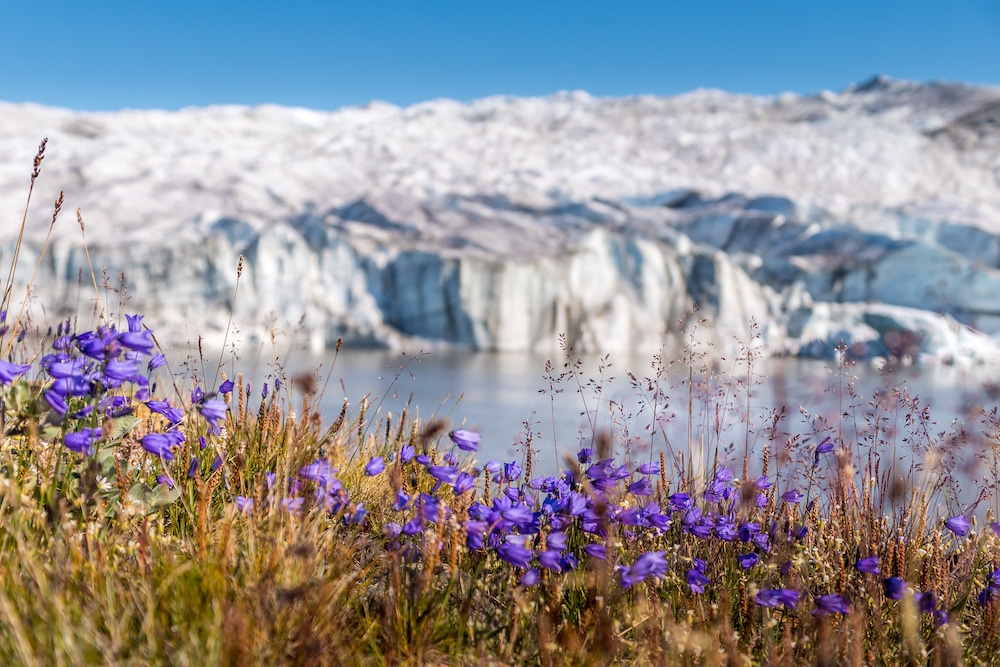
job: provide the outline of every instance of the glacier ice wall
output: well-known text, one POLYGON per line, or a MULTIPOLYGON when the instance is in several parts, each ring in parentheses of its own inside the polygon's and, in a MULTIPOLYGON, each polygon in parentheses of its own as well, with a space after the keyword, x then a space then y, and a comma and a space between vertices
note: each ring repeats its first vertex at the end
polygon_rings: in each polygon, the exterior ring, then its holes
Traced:
MULTIPOLYGON (((65 189, 67 211, 80 207, 101 297, 114 310, 146 312, 164 339, 221 338, 231 318, 243 337, 295 330, 314 350, 337 341, 390 346, 410 341, 499 351, 548 350, 565 341, 581 351, 653 350, 700 319, 698 336, 723 348, 747 339, 750 319, 760 323, 764 346, 773 353, 829 356, 842 341, 858 356, 901 356, 946 361, 995 358, 1000 314, 1000 89, 945 83, 920 84, 879 78, 837 93, 766 98, 702 91, 672 98, 597 99, 577 92, 536 99, 492 98, 465 104, 440 99, 404 109, 378 103, 331 113, 269 106, 95 113, 0 103, 0 243, 0 263, 9 260, 21 217, 31 157, 39 136, 51 139, 29 220, 18 278, 22 288, 36 263, 51 214, 42 203, 65 189), (238 257, 246 258, 235 302, 238 257)), ((63 213, 28 300, 36 321, 89 307, 95 298, 79 229, 63 213)))
MULTIPOLYGON (((340 336, 350 343, 389 344, 412 340, 498 351, 546 350, 556 348, 561 333, 567 344, 581 351, 657 350, 669 334, 681 332, 680 322, 703 294, 714 324, 713 337, 747 337, 747 322, 776 313, 777 297, 773 290, 754 281, 723 252, 691 246, 685 254, 663 243, 598 229, 587 233, 570 252, 515 261, 408 249, 370 252, 353 244, 340 233, 317 224, 298 230, 283 222, 241 239, 230 223, 218 225, 202 242, 171 245, 98 246, 90 250, 94 266, 116 267, 100 279, 102 299, 120 311, 118 267, 123 267, 127 310, 156 314, 157 330, 170 338, 192 340, 206 332, 220 333, 228 322, 236 288, 238 256, 246 257, 232 318, 245 335, 267 336, 267 326, 300 327, 303 339, 318 347, 332 346, 340 336)), ((49 315, 68 316, 95 299, 86 256, 77 244, 56 242, 44 262, 36 284, 60 289, 37 289, 33 296, 49 315)), ((22 250, 24 264, 37 262, 37 246, 22 250)))

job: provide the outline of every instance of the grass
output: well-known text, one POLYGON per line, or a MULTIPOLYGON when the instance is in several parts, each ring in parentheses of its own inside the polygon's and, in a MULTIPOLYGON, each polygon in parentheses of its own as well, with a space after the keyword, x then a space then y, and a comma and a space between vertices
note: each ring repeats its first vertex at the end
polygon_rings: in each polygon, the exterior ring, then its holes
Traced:
MULTIPOLYGON (((343 664, 992 664, 1000 662, 1000 540, 987 507, 995 498, 1000 418, 986 411, 978 433, 957 427, 936 432, 924 405, 901 390, 866 400, 856 395, 846 368, 840 368, 842 410, 833 423, 804 411, 807 432, 791 432, 781 408, 753 415, 749 400, 756 377, 754 336, 728 368, 704 356, 691 338, 673 363, 665 354, 654 359, 649 376, 629 375, 642 406, 583 439, 580 453, 561 462, 559 475, 539 476, 531 438, 518 461, 477 463, 474 434, 452 431, 443 420, 383 415, 362 401, 325 424, 312 386, 295 390, 282 376, 251 393, 239 376, 217 384, 217 368, 183 376, 160 364, 152 331, 137 318, 116 319, 97 294, 93 328, 70 319, 51 330, 18 317, 3 334, 8 352, 0 369, 0 663, 28 665, 145 664, 308 665, 343 664), (960 506, 959 481, 950 467, 971 446, 988 472, 976 501, 960 506), (910 470, 894 469, 893 447, 915 452, 910 470), (684 405, 682 436, 669 428, 672 404, 684 405), (671 384, 673 366, 686 370, 684 383, 671 384)), ((607 358, 590 380, 569 352, 563 366, 546 367, 550 401, 564 388, 583 397, 589 425, 603 389, 607 358)), ((11 303, 13 267, 4 302, 11 303)))

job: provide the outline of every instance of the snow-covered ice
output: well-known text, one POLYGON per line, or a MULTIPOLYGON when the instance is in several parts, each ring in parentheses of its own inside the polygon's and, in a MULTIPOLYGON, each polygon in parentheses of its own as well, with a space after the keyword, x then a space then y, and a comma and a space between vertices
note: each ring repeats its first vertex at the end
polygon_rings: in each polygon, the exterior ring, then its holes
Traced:
POLYGON ((750 317, 761 323, 765 347, 776 353, 830 355, 842 338, 860 355, 876 357, 902 350, 920 360, 973 361, 997 358, 1000 325, 1000 89, 951 83, 917 83, 880 78, 834 93, 758 97, 703 90, 675 97, 596 98, 577 91, 540 98, 494 97, 465 104, 441 99, 403 108, 381 103, 329 112, 271 106, 87 113, 27 104, 0 104, 0 262, 8 262, 21 218, 34 149, 43 135, 50 141, 35 195, 18 277, 22 285, 33 268, 52 213, 47 204, 63 189, 67 200, 30 301, 38 317, 74 312, 94 296, 73 210, 82 209, 92 261, 114 287, 123 271, 128 288, 126 311, 144 311, 165 338, 221 337, 229 318, 239 255, 247 258, 233 317, 243 336, 267 336, 270 327, 301 328, 315 347, 346 341, 390 345, 412 340, 493 350, 550 349, 563 332, 578 350, 656 350, 697 302, 703 334, 723 348, 746 337, 750 317))

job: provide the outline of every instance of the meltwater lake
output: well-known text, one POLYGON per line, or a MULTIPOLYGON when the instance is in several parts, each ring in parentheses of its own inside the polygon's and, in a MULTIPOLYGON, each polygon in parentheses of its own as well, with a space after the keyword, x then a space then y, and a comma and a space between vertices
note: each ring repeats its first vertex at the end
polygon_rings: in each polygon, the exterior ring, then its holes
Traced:
MULTIPOLYGON (((235 361, 225 354, 222 368, 231 376, 241 371, 252 384, 252 406, 259 401, 261 383, 310 375, 315 379, 325 423, 333 423, 347 397, 351 416, 356 416, 362 399, 367 399, 369 417, 391 413, 395 421, 408 403, 410 416, 447 418, 452 428, 464 427, 483 433, 478 460, 521 460, 528 431, 537 454, 534 472, 553 473, 564 457, 593 442, 594 429, 613 431, 619 457, 628 453, 634 461, 649 460, 650 453, 686 451, 688 441, 699 443, 740 469, 745 442, 758 454, 768 441, 784 447, 790 440, 804 452, 827 434, 854 447, 868 447, 894 457, 899 468, 908 470, 927 453, 927 443, 962 451, 945 462, 970 490, 981 486, 990 471, 977 464, 984 446, 982 417, 996 404, 997 392, 988 369, 953 366, 905 367, 881 371, 864 362, 839 366, 835 362, 784 358, 755 360, 748 404, 746 362, 696 360, 691 367, 676 360, 657 375, 651 356, 584 356, 566 368, 566 356, 450 351, 429 352, 347 348, 319 355, 262 348, 235 361), (783 405, 784 415, 775 428, 767 428, 783 405)), ((297 411, 301 398, 296 390, 291 395, 297 411)))

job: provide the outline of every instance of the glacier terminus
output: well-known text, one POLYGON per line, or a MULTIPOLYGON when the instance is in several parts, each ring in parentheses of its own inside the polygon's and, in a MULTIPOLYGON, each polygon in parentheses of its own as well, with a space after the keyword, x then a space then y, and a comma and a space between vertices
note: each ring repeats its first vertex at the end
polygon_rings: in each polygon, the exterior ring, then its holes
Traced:
MULTIPOLYGON (((230 318, 238 257, 246 259, 232 318, 243 338, 266 338, 271 328, 302 328, 302 339, 318 350, 337 342, 388 346, 409 343, 499 351, 545 351, 556 347, 560 333, 579 352, 654 351, 700 318, 698 336, 725 348, 746 339, 751 317, 759 323, 764 348, 771 353, 830 358, 842 340, 859 358, 904 357, 924 362, 977 363, 1000 357, 1000 89, 944 82, 916 83, 879 77, 837 92, 759 97, 703 89, 677 97, 596 98, 576 91, 539 98, 494 97, 466 103, 440 99, 404 108, 381 103, 329 112, 272 106, 94 113, 0 102, 0 252, 9 261, 16 240, 35 146, 46 135, 49 147, 29 218, 20 267, 35 266, 51 216, 47 203, 64 190, 67 210, 82 209, 92 264, 114 288, 124 273, 128 312, 146 312, 162 338, 183 341, 207 332, 221 340, 230 318)), ((40 317, 70 314, 94 295, 79 228, 64 211, 29 296, 29 309, 40 317)), ((19 269, 20 290, 31 274, 19 269)))

